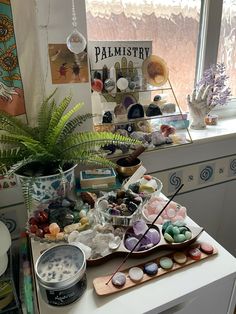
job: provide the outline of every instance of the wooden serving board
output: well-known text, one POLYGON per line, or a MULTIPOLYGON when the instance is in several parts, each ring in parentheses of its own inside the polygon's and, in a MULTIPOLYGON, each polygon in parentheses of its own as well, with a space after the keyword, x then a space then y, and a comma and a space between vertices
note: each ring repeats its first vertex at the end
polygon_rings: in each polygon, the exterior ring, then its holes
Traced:
POLYGON ((174 261, 172 257, 175 252, 163 256, 172 258, 174 263, 172 268, 168 270, 164 269, 159 266, 160 265, 159 261, 161 257, 156 258, 135 266, 143 269, 144 265, 150 262, 154 262, 158 264, 158 272, 156 275, 150 276, 144 273, 142 280, 138 282, 134 282, 130 279, 128 274, 129 270, 132 266, 126 269, 120 271, 126 274, 126 281, 125 285, 121 287, 117 287, 113 285, 111 281, 107 284, 106 284, 110 278, 112 276, 110 275, 94 278, 93 283, 96 293, 100 296, 104 296, 128 289, 141 284, 148 281, 164 275, 168 273, 173 272, 177 270, 201 261, 206 259, 219 253, 215 247, 212 254, 206 254, 202 252, 200 260, 194 260, 189 257, 187 253, 192 246, 187 249, 181 251, 187 255, 187 261, 183 264, 179 264, 174 261))

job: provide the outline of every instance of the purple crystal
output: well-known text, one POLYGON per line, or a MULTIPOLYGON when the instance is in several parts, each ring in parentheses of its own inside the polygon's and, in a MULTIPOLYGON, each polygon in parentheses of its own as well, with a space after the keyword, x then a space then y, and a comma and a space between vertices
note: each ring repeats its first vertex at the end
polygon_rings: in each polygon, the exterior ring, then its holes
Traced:
MULTIPOLYGON (((137 238, 133 237, 128 237, 130 238, 126 238, 125 243, 125 247, 129 250, 131 251, 135 246, 138 242, 139 240, 137 238)), ((134 251, 138 251, 140 246, 140 244, 138 244, 134 251)))
POLYGON ((142 220, 138 220, 136 221, 135 221, 133 225, 133 229, 136 236, 137 235, 144 234, 148 228, 148 227, 144 221, 142 220))
POLYGON ((159 243, 160 241, 160 234, 156 229, 152 228, 151 227, 145 236, 146 237, 151 241, 151 244, 152 242, 154 246, 155 245, 159 243))
POLYGON ((143 251, 148 249, 152 247, 153 247, 154 243, 153 245, 152 241, 145 235, 140 242, 140 244, 139 251, 143 251))

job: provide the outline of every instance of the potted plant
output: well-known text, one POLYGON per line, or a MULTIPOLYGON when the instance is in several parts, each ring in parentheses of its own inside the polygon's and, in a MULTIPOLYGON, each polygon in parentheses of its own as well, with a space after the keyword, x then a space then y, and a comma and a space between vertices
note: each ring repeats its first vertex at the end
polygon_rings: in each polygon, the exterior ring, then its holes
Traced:
POLYGON ((138 144, 138 141, 116 134, 109 132, 80 132, 76 131, 76 127, 82 124, 82 123, 93 116, 89 113, 82 115, 78 114, 79 109, 82 107, 83 103, 78 103, 70 110, 67 109, 73 96, 70 95, 64 98, 58 106, 53 97, 55 90, 47 99, 42 102, 37 118, 36 126, 32 127, 22 122, 18 119, 2 111, 0 113, 0 167, 7 169, 8 175, 15 174, 19 177, 22 187, 27 209, 30 209, 32 204, 32 198, 39 202, 46 201, 58 197, 67 184, 71 188, 74 182, 74 169, 78 163, 91 164, 101 166, 114 166, 114 164, 102 154, 101 146, 117 143, 132 144, 138 144))

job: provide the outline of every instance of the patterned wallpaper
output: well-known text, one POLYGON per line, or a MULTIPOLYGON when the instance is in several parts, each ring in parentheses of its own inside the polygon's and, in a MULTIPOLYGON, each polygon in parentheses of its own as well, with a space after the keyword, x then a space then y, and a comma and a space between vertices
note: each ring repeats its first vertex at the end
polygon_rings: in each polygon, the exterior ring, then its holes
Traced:
POLYGON ((213 185, 236 179, 236 155, 232 155, 220 158, 192 164, 176 168, 169 169, 151 174, 155 176, 160 179, 163 183, 163 193, 168 196, 172 195, 179 186, 183 183, 184 185, 180 193, 191 191, 213 185))

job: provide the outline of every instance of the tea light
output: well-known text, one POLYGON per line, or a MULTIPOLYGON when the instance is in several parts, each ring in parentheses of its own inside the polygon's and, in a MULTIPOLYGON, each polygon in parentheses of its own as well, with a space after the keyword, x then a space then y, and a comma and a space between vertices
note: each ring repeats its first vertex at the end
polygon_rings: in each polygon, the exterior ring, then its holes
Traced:
POLYGON ((43 299, 50 305, 61 306, 69 304, 81 297, 85 290, 87 285, 85 270, 86 270, 86 262, 84 253, 79 247, 69 244, 56 246, 45 251, 38 259, 36 263, 36 274, 43 299))

